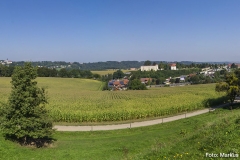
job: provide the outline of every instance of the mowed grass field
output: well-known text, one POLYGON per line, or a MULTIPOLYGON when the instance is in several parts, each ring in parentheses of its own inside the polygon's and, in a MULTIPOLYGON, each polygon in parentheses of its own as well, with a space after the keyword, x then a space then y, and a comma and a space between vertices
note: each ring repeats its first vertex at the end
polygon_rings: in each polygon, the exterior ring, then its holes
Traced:
MULTIPOLYGON (((151 126, 139 128, 121 130, 109 131, 76 132, 56 132, 54 137, 58 139, 51 147, 38 149, 29 147, 22 147, 15 143, 6 140, 0 135, 0 159, 4 160, 9 159, 24 160, 28 159, 45 160, 100 160, 125 160, 129 159, 136 160, 166 160, 180 159, 189 160, 211 159, 212 158, 206 158, 206 153, 214 153, 219 155, 219 153, 239 153, 240 149, 240 116, 240 110, 238 109, 232 111, 225 109, 218 109, 212 112, 201 115, 172 122, 151 126)), ((239 159, 237 158, 226 158, 229 159, 239 159)), ((219 157, 212 159, 221 159, 219 157)))
MULTIPOLYGON (((224 99, 222 94, 214 92, 215 84, 197 85, 174 87, 152 88, 148 90, 140 91, 100 91, 103 83, 99 81, 86 79, 66 78, 37 78, 38 85, 47 89, 49 99, 49 103, 46 107, 50 110, 50 114, 54 121, 54 122, 65 123, 63 122, 72 123, 86 123, 119 122, 141 120, 177 114, 188 111, 191 111, 208 107, 223 103, 224 99)), ((6 102, 11 90, 10 78, 0 78, 0 102, 6 102)))
MULTIPOLYGON (((90 71, 94 74, 96 74, 103 75, 112 74, 118 70, 109 69, 111 70, 107 70, 95 71, 90 71)), ((127 72, 131 72, 131 70, 120 70, 124 73, 127 72)))

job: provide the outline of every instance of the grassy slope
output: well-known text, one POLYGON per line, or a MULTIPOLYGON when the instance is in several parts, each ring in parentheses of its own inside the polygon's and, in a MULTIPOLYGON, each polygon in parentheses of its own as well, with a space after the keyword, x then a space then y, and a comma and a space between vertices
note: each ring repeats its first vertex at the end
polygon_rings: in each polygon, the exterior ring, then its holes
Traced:
POLYGON ((37 83, 38 81, 39 86, 44 86, 48 88, 49 88, 49 90, 57 92, 66 90, 70 89, 74 89, 73 90, 77 87, 78 90, 81 91, 87 91, 85 90, 91 91, 95 91, 100 90, 99 87, 101 86, 102 82, 95 80, 88 79, 72 78, 47 78, 39 77, 41 78, 37 78, 37 83))
POLYGON ((240 136, 239 128, 236 129, 235 121, 238 116, 239 118, 240 110, 236 110, 232 111, 220 109, 220 110, 202 115, 172 122, 153 126, 132 129, 111 131, 77 132, 57 132, 55 136, 58 140, 52 148, 45 148, 37 149, 21 147, 0 137, 0 159, 94 159, 158 159, 172 159, 176 158, 189 159, 204 159, 206 151, 212 153, 226 152, 239 152, 240 136))
POLYGON ((0 98, 0 102, 7 102, 7 100, 11 90, 10 78, 8 77, 0 77, 0 96, 1 94, 0 98))
MULTIPOLYGON (((94 80, 88 79, 67 78, 55 78, 41 77, 36 79, 38 83, 39 86, 42 87, 46 88, 49 94, 49 96, 55 96, 62 92, 66 95, 69 93, 75 94, 78 91, 96 91, 101 90, 102 84, 102 82, 94 80), (67 91, 68 93, 64 92, 67 91)), ((6 102, 9 95, 11 91, 11 82, 10 84, 11 78, 9 77, 0 77, 0 101, 2 101, 6 102)))

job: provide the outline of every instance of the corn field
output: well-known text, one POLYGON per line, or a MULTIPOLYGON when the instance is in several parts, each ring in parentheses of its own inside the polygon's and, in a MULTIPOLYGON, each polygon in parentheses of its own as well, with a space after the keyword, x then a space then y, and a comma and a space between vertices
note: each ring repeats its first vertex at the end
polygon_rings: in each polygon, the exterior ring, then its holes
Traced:
MULTIPOLYGON (((37 79, 39 86, 45 87, 48 92, 49 104, 46 106, 49 110, 51 116, 55 122, 87 122, 120 121, 141 119, 167 116, 184 112, 191 111, 208 107, 223 103, 225 99, 222 94, 214 92, 215 84, 197 85, 174 87, 152 88, 148 90, 140 91, 102 91, 100 90, 102 83, 94 80, 54 78, 39 78, 37 79)), ((6 102, 11 89, 10 78, 0 78, 0 101, 6 102)))

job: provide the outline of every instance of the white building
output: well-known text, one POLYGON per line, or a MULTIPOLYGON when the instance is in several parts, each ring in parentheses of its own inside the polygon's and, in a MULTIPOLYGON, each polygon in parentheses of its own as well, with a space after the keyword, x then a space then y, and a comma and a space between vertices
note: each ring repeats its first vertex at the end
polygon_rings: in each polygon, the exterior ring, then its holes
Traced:
POLYGON ((156 66, 141 66, 141 71, 152 71, 150 70, 157 71, 158 69, 158 65, 154 65, 156 66))
POLYGON ((11 64, 12 64, 12 61, 9 61, 8 59, 3 62, 0 63, 4 64, 8 64, 6 65, 11 64))
POLYGON ((171 70, 177 70, 176 65, 176 63, 172 63, 171 65, 170 63, 171 70))

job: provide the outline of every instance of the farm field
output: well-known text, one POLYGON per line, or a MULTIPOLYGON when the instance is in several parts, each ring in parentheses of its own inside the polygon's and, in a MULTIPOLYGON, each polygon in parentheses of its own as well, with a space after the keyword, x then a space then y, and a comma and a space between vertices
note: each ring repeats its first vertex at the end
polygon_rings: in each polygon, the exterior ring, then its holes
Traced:
MULTIPOLYGON (((101 91, 102 83, 98 81, 85 79, 63 78, 37 78, 38 85, 46 88, 48 93, 49 103, 46 107, 50 110, 50 114, 54 121, 55 122, 79 123, 90 122, 98 123, 105 122, 123 122, 129 120, 143 120, 149 118, 153 118, 181 113, 182 112, 195 110, 204 108, 223 103, 224 100, 223 95, 214 91, 215 84, 195 85, 180 87, 173 87, 153 88, 143 91, 101 91)), ((11 90, 10 78, 0 78, 0 102, 7 102, 7 98, 11 90)))
MULTIPOLYGON (((58 140, 49 148, 41 148, 37 149, 29 147, 22 147, 15 143, 6 140, 0 135, 0 159, 16 159, 20 160, 31 159, 41 159, 48 160, 63 159, 76 160, 81 159, 90 160, 94 159, 102 160, 134 159, 133 160, 159 159, 161 160, 168 159, 182 159, 186 160, 193 159, 206 159, 206 153, 238 153, 239 155, 240 141, 239 118, 240 110, 238 109, 232 111, 225 109, 218 109, 212 112, 201 115, 172 122, 151 126, 139 128, 121 130, 109 131, 76 132, 56 132, 54 137, 58 140)), ((229 158, 233 160, 238 158, 229 158)))
MULTIPOLYGON (((91 71, 94 75, 94 73, 97 74, 103 75, 112 74, 118 70, 114 69, 116 70, 110 69, 108 70, 95 71, 91 71)), ((131 71, 130 72, 132 71, 129 70, 122 70, 123 73, 131 71)))

